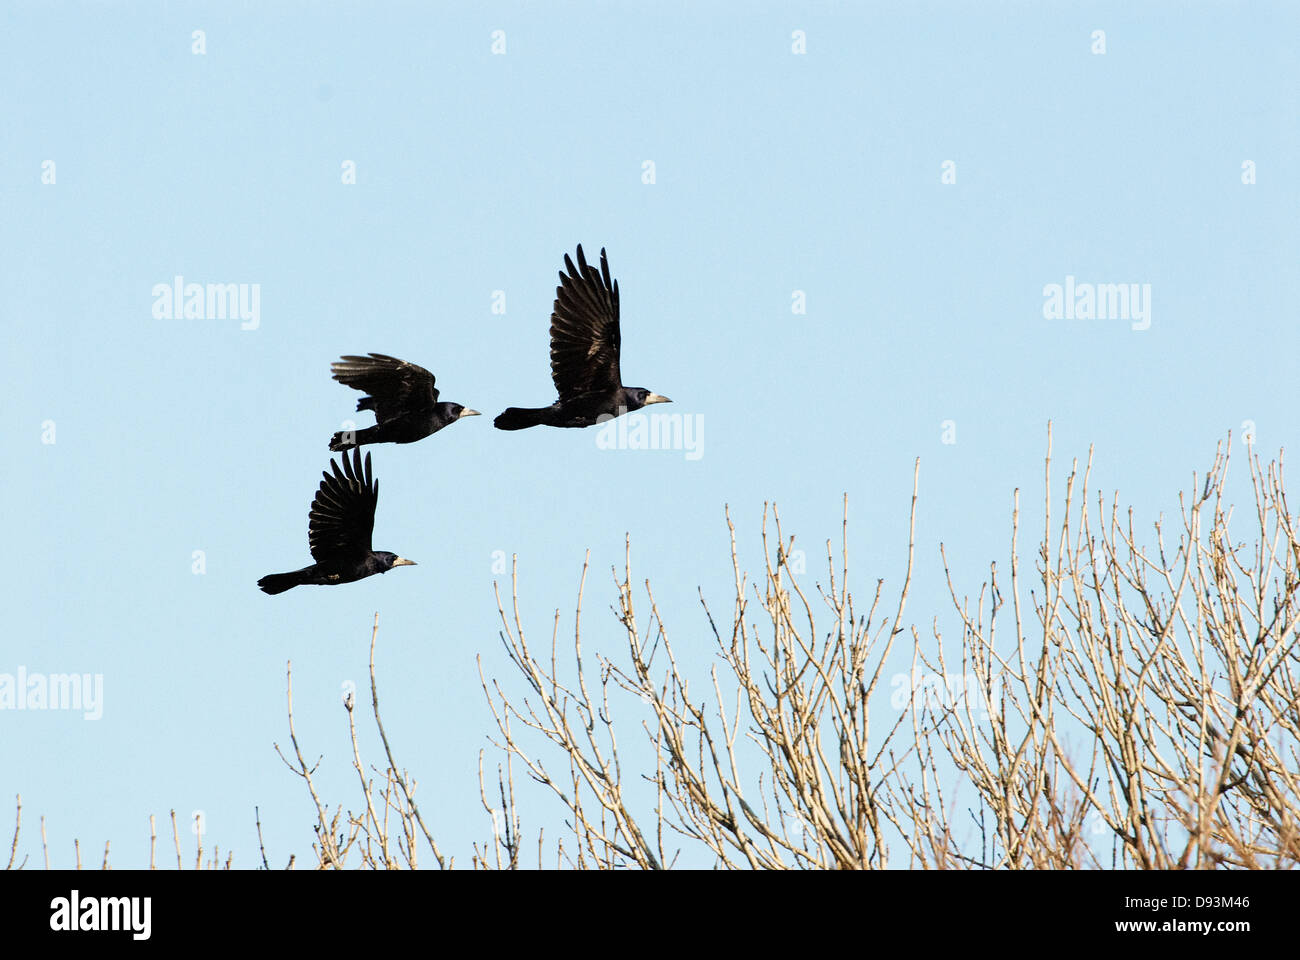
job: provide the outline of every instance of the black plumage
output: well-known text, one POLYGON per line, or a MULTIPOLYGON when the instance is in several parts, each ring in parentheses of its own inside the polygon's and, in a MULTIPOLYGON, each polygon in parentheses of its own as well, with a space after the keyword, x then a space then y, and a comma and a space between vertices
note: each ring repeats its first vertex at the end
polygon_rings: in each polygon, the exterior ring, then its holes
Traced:
POLYGON ((346 355, 331 365, 332 378, 347 386, 368 394, 357 403, 357 411, 373 410, 377 419, 375 426, 358 430, 335 432, 328 447, 334 451, 346 450, 360 445, 386 442, 412 443, 432 434, 463 417, 480 415, 477 411, 455 403, 440 402, 434 376, 422 367, 387 355, 371 353, 366 357, 346 355))
POLYGON ((654 403, 671 402, 667 398, 640 387, 625 387, 621 382, 620 359, 621 339, 618 283, 611 279, 606 253, 602 247, 599 272, 587 264, 581 245, 577 247, 578 266, 565 254, 567 274, 561 271, 550 326, 550 347, 552 378, 559 396, 556 402, 545 408, 508 408, 493 420, 496 427, 505 430, 517 430, 539 425, 574 428, 589 426, 654 403))
POLYGON ((296 571, 265 576, 258 581, 258 586, 267 594, 278 594, 299 585, 330 585, 353 582, 398 566, 416 564, 391 552, 371 550, 371 541, 379 487, 372 474, 370 453, 366 454, 363 467, 359 448, 350 463, 346 452, 341 456, 342 469, 331 459, 332 474, 326 471, 309 512, 309 546, 316 563, 296 571))

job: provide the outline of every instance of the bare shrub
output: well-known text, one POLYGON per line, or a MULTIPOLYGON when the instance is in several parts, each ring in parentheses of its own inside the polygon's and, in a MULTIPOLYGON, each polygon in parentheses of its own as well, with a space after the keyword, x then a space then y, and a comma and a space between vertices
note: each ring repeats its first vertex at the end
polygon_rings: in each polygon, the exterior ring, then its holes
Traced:
POLYGON ((1146 543, 1131 509, 1088 503, 1090 464, 1070 468, 1059 526, 1054 528, 1049 430, 1043 535, 1032 577, 1021 571, 1019 491, 1013 499, 1009 613, 995 563, 974 604, 958 591, 940 550, 960 630, 960 652, 948 655, 937 616, 930 642, 912 627, 912 671, 935 682, 910 687, 898 718, 872 728, 872 702, 903 619, 912 578, 916 503, 914 479, 906 574, 882 618, 883 581, 877 582, 863 611, 849 588, 847 519, 838 556, 827 543, 827 587, 809 591, 789 567, 793 538, 785 539, 776 510, 763 517, 763 572, 755 582, 742 571, 730 518, 735 593, 729 626, 721 630, 701 595, 716 662, 700 693, 680 667, 647 580, 647 625, 638 622, 628 561, 616 584, 616 611, 627 645, 619 659, 582 655, 582 577, 571 648, 561 649, 557 610, 549 644, 538 650, 526 640, 515 586, 509 610, 497 595, 505 650, 527 686, 522 698, 480 675, 506 761, 494 792, 502 807, 483 803, 506 828, 476 851, 476 866, 518 866, 521 822, 515 803, 515 766, 551 790, 565 812, 572 845, 557 844, 557 866, 657 869, 677 864, 684 851, 720 867, 878 868, 1289 867, 1300 861, 1296 624, 1300 538, 1286 504, 1281 459, 1265 468, 1248 458, 1256 508, 1249 515, 1253 545, 1232 541, 1225 495, 1228 455, 1221 446, 1209 471, 1182 497, 1175 542, 1160 519, 1146 543), (628 770, 610 704, 619 689, 640 698, 653 763, 628 770))

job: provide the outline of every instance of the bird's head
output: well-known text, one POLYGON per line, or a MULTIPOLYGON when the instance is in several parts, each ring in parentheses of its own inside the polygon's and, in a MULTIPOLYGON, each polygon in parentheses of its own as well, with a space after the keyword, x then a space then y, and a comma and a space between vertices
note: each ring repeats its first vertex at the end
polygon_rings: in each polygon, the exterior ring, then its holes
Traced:
POLYGON ((447 403, 443 405, 447 411, 449 420, 455 420, 465 417, 481 415, 479 411, 454 403, 447 403))
POLYGON ((383 565, 383 570, 380 572, 386 572, 394 567, 409 565, 416 565, 416 562, 399 556, 393 553, 384 551, 375 551, 374 555, 383 565))
POLYGON ((625 394, 628 410, 634 410, 639 409, 647 405, 658 403, 668 403, 672 401, 668 398, 639 387, 637 388, 625 388, 625 394))

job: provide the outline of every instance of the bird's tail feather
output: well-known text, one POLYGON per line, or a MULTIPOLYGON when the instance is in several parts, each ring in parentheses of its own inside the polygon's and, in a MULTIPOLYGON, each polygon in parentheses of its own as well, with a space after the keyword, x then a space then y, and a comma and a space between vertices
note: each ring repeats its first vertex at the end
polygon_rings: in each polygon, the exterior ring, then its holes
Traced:
POLYGON ((266 575, 258 581, 259 588, 264 592, 270 595, 275 595, 286 591, 302 583, 300 575, 302 570, 288 573, 266 575))
POLYGON ((506 430, 518 430, 542 424, 544 421, 543 416, 549 408, 525 408, 509 407, 494 419, 494 426, 499 429, 506 430))
POLYGON ((351 449, 367 442, 366 430, 355 430, 340 431, 333 434, 329 444, 329 449, 336 452, 351 449))

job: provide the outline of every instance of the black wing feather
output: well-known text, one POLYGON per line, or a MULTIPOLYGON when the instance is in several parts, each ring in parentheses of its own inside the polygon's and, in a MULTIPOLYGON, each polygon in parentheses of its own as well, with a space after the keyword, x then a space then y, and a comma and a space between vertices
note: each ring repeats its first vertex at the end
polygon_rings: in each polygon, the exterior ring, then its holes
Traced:
POLYGON ((376 423, 381 424, 410 413, 431 408, 437 401, 439 393, 435 386, 435 377, 425 368, 387 355, 371 353, 366 357, 347 355, 331 365, 332 378, 347 386, 364 392, 368 395, 358 402, 357 411, 370 409, 375 411, 376 423))
POLYGON ((605 249, 601 249, 601 269, 599 273, 586 262, 582 247, 577 245, 578 266, 565 254, 566 273, 561 272, 551 320, 551 360, 552 376, 561 401, 586 395, 611 393, 621 388, 620 355, 621 341, 618 285, 611 278, 605 249))
POLYGON ((341 458, 343 469, 331 459, 332 474, 324 471, 323 478, 309 513, 309 543, 312 556, 317 562, 357 560, 370 552, 378 489, 377 481, 373 479, 370 454, 366 453, 363 467, 360 448, 356 448, 351 462, 345 451, 341 458))

